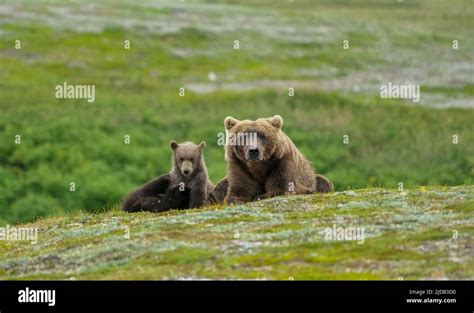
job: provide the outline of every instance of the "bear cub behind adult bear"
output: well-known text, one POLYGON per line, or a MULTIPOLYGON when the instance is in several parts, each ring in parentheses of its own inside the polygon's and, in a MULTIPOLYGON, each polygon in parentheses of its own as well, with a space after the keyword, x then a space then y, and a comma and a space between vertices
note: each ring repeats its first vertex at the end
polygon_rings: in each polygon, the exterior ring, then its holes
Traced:
POLYGON ((198 145, 188 142, 179 144, 173 141, 170 144, 173 151, 172 163, 173 167, 170 173, 161 176, 147 183, 127 196, 123 203, 123 210, 129 212, 147 211, 154 212, 160 212, 172 209, 181 209, 196 208, 215 201, 212 191, 214 187, 213 183, 209 180, 203 152, 206 143, 202 142, 198 145))

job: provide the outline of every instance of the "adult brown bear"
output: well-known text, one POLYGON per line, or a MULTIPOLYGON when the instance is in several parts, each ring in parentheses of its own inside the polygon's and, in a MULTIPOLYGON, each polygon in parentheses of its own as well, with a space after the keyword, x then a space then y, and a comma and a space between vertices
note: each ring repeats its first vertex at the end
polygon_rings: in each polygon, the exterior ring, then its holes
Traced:
POLYGON ((240 121, 232 117, 227 117, 224 122, 228 138, 256 138, 244 144, 235 140, 230 144, 226 144, 226 158, 228 165, 228 175, 215 187, 214 194, 219 202, 236 203, 241 203, 289 193, 298 194, 317 192, 329 192, 334 190, 333 184, 325 177, 316 174, 311 164, 297 148, 288 136, 282 131, 283 119, 278 114, 273 117, 240 121))

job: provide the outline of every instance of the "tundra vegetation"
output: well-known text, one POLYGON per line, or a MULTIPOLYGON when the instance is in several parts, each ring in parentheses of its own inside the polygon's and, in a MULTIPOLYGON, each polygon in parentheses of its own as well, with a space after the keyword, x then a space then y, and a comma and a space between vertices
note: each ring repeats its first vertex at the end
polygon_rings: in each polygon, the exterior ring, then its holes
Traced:
POLYGON ((230 1, 222 4, 203 1, 10 1, 0 1, 0 224, 39 226, 40 232, 37 246, 26 242, 0 241, 0 277, 5 278, 198 278, 357 278, 473 278, 472 215, 472 186, 474 178, 474 92, 472 55, 474 40, 472 34, 473 8, 471 0, 381 1, 230 1), (350 189, 358 196, 343 193, 276 198, 234 207, 215 207, 158 214, 124 214, 117 210, 124 195, 147 181, 169 171, 171 154, 169 140, 207 142, 206 157, 210 177, 215 183, 226 174, 223 147, 216 144, 226 116, 254 118, 279 114, 285 119, 284 130, 320 173, 329 177, 339 192, 350 189), (335 223, 366 227, 364 243, 323 241, 320 232, 335 223), (390 84, 420 84, 420 101, 380 98, 380 86, 390 84), (95 86, 94 101, 55 97, 55 86, 65 84, 95 86), (125 226, 129 227, 130 240, 123 240, 125 226), (459 238, 452 240, 455 229, 459 238))

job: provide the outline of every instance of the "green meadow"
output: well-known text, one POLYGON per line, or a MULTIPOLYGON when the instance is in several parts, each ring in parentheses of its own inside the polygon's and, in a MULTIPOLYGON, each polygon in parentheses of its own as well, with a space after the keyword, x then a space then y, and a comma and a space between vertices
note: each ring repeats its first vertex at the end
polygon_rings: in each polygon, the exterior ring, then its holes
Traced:
POLYGON ((169 171, 171 155, 169 140, 207 142, 206 160, 211 178, 215 183, 226 174, 223 148, 217 145, 218 133, 224 131, 223 120, 228 114, 242 120, 279 114, 285 119, 284 129, 319 172, 329 177, 338 190, 372 187, 398 188, 400 182, 407 188, 423 185, 450 185, 472 184, 474 180, 474 92, 472 54, 474 43, 472 35, 473 6, 471 1, 322 1, 176 1, 65 1, 0 1, 0 220, 2 224, 28 222, 40 217, 78 211, 101 212, 117 206, 125 194, 150 179, 169 171), (379 98, 379 86, 388 82, 421 84, 421 101, 379 98), (54 86, 64 84, 95 84, 95 102, 90 103, 85 99, 56 99, 54 86), (459 49, 452 49, 453 40, 459 41, 459 49), (343 40, 349 40, 349 49, 343 49, 343 40), (124 49, 124 40, 130 41, 130 49, 124 49), (294 88, 294 97, 288 96, 288 88, 294 88), (126 135, 130 136, 130 144, 123 143, 126 135), (21 49, 16 49, 16 39, 21 41, 21 49), (186 91, 184 96, 178 95, 181 87, 186 91), (75 184, 75 191, 70 191, 71 182, 75 184))
POLYGON ((395 0, 195 1, 14 1, 0 0, 0 227, 27 227, 38 230, 37 242, 0 240, 0 279, 473 279, 474 93, 473 52, 474 5, 471 0, 418 0, 399 2, 395 0), (223 147, 218 144, 225 116, 252 120, 277 114, 284 117, 284 130, 318 170, 334 182, 336 193, 279 197, 237 206, 217 205, 194 210, 128 214, 120 211, 121 200, 127 193, 171 168, 170 140, 206 142, 205 156, 211 179, 216 183, 227 173, 223 147), (420 101, 380 98, 380 87, 389 83, 421 85, 420 101), (55 87, 64 84, 95 85, 95 101, 55 98, 55 87), (340 240, 327 232, 338 227, 364 229, 364 237, 356 240, 340 240))
POLYGON ((421 280, 472 279, 474 275, 473 241, 474 231, 474 187, 456 187, 422 187, 403 192, 391 189, 373 188, 322 195, 307 195, 275 198, 232 207, 216 206, 184 211, 171 210, 162 214, 144 213, 130 214, 114 209, 98 215, 85 212, 49 217, 22 227, 39 227, 36 245, 29 241, 0 241, 0 279, 94 280, 99 279, 179 280, 214 279, 339 280, 421 280), (357 230, 343 240, 338 234, 341 227, 363 228, 363 232, 357 230))

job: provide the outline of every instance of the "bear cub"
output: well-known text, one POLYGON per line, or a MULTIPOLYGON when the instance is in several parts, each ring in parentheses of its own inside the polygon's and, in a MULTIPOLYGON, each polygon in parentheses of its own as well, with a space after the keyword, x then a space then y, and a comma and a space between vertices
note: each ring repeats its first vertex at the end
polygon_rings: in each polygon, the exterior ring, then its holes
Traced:
POLYGON ((207 169, 204 158, 204 154, 205 142, 202 142, 198 145, 188 142, 179 144, 173 141, 170 144, 174 152, 173 155, 173 168, 170 174, 171 182, 171 186, 178 185, 189 189, 189 208, 197 208, 216 201, 213 195, 214 185, 209 179, 207 169))
POLYGON ((196 208, 215 201, 212 191, 214 187, 213 183, 208 179, 207 168, 205 164, 203 151, 205 146, 204 142, 198 145, 188 142, 177 144, 174 140, 170 144, 173 151, 172 161, 173 167, 170 173, 161 176, 147 183, 127 196, 123 203, 123 210, 129 212, 147 211, 154 212, 160 212, 172 209, 181 209, 196 208))

